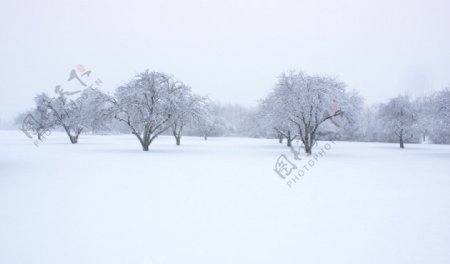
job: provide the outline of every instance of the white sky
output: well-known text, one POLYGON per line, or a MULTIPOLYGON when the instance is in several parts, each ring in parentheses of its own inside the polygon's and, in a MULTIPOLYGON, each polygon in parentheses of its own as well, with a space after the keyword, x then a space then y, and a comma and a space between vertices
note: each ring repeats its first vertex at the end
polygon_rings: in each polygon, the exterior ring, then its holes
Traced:
POLYGON ((309 73, 324 73, 340 77, 352 89, 358 90, 368 103, 381 102, 402 92, 418 95, 442 88, 450 84, 450 0, 427 0, 325 1, 256 1, 252 0, 230 1, 195 0, 191 1, 109 1, 74 1, 50 0, 36 1, 0 0, 0 119, 9 119, 33 105, 32 98, 41 91, 52 93, 56 84, 63 84, 76 64, 84 65, 104 81, 102 89, 109 91, 146 68, 170 73, 192 87, 194 91, 222 101, 253 105, 269 91, 282 71, 292 69, 304 70, 309 73))

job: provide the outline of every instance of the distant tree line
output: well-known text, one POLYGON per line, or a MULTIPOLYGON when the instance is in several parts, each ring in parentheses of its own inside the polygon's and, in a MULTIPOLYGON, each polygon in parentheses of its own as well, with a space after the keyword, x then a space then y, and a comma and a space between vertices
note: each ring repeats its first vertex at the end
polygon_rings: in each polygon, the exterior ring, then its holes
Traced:
POLYGON ((291 147, 294 140, 300 142, 307 154, 311 154, 315 143, 319 140, 371 141, 378 142, 398 142, 402 149, 406 143, 428 142, 442 144, 450 144, 450 92, 448 88, 430 95, 413 99, 406 95, 400 95, 384 104, 368 106, 364 104, 364 100, 354 91, 350 92, 346 90, 346 85, 336 78, 320 75, 309 75, 303 72, 293 71, 282 73, 278 78, 273 90, 255 107, 245 107, 237 105, 224 105, 193 93, 190 87, 168 74, 147 70, 135 76, 125 84, 117 87, 113 96, 96 89, 86 89, 77 97, 58 94, 53 97, 43 93, 34 97, 35 107, 19 116, 16 120, 23 130, 36 135, 39 139, 49 131, 58 130, 64 131, 72 144, 76 144, 83 133, 103 134, 108 133, 129 133, 135 136, 144 151, 148 151, 152 142, 161 134, 168 134, 173 136, 176 145, 180 145, 182 135, 201 136, 206 140, 211 136, 233 136, 275 138, 282 144, 285 140, 287 146, 291 147))

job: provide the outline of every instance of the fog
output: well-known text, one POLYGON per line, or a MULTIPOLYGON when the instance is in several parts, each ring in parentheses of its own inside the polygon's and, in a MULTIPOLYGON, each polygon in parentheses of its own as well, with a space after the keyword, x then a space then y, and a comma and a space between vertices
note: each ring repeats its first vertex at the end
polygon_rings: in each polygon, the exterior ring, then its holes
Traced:
POLYGON ((223 102, 230 102, 253 106, 270 91, 282 71, 293 69, 303 70, 311 74, 317 73, 337 76, 351 88, 357 90, 369 103, 382 102, 401 93, 424 95, 450 84, 450 1, 426 1, 286 1, 72 1, 1 1, 0 5, 0 75, 2 95, 0 99, 0 119, 11 119, 18 113, 31 107, 33 97, 40 92, 53 93, 54 87, 65 82, 71 69, 81 63, 103 81, 102 89, 112 93, 117 86, 128 80, 135 74, 146 69, 168 72, 192 87, 196 93, 208 95, 223 102))

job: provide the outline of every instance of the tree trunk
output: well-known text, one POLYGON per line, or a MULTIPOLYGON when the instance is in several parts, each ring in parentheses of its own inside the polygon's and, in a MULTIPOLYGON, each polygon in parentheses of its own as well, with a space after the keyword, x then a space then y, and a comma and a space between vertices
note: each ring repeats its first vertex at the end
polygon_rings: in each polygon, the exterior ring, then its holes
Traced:
POLYGON ((142 145, 143 151, 148 151, 149 149, 149 144, 144 144, 142 145))
POLYGON ((144 136, 144 140, 142 142, 143 151, 148 151, 149 149, 149 145, 152 143, 150 142, 152 141, 148 140, 149 136, 147 137, 144 136))
POLYGON ((180 126, 178 132, 177 130, 177 126, 175 126, 172 131, 173 133, 173 135, 176 141, 176 145, 179 146, 181 142, 181 135, 183 127, 184 126, 180 126))
POLYGON ((400 148, 403 149, 404 149, 403 133, 403 132, 402 130, 400 133, 400 138, 399 136, 400 142, 400 148))
POLYGON ((292 145, 293 138, 291 137, 291 133, 289 130, 287 133, 287 138, 286 136, 287 142, 287 147, 291 147, 292 145))
POLYGON ((312 154, 313 140, 311 139, 311 135, 306 135, 306 136, 302 141, 303 145, 304 143, 305 152, 307 155, 311 155, 312 154))
POLYGON ((281 133, 278 135, 279 143, 282 144, 283 142, 283 138, 284 138, 282 134, 281 133))
POLYGON ((79 135, 81 134, 82 130, 78 130, 76 133, 76 135, 72 136, 73 140, 72 139, 72 144, 77 144, 78 142, 79 135))
POLYGON ((74 136, 70 136, 71 143, 73 144, 77 144, 78 142, 78 137, 74 136))
POLYGON ((77 142, 77 138, 76 138, 73 136, 72 135, 70 131, 69 127, 68 127, 64 125, 63 126, 63 127, 70 140, 70 141, 72 144, 76 144, 77 142))
POLYGON ((71 135, 69 131, 68 134, 68 135, 71 143, 73 144, 77 144, 78 142, 78 136, 75 135, 71 135))
POLYGON ((148 151, 149 149, 149 145, 151 144, 152 140, 150 138, 149 132, 144 131, 142 138, 141 135, 139 133, 135 132, 132 133, 138 138, 138 139, 142 147, 143 151, 148 151))
POLYGON ((207 134, 204 134, 204 140, 207 140, 207 134))
POLYGON ((176 128, 173 128, 172 131, 172 133, 175 139, 176 143, 176 145, 180 145, 178 143, 179 141, 176 130, 176 128))
POLYGON ((291 147, 292 145, 292 141, 294 141, 290 138, 287 138, 287 147, 291 147))
POLYGON ((304 145, 306 154, 309 155, 313 154, 312 153, 312 148, 309 143, 305 144, 304 145))

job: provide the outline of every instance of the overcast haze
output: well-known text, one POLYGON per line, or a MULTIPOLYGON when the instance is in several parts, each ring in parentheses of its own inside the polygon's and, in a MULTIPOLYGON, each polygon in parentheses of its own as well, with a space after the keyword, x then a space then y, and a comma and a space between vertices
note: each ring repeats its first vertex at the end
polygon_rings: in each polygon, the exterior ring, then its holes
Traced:
POLYGON ((39 92, 52 92, 56 84, 63 84, 74 65, 83 64, 104 81, 102 89, 112 92, 116 86, 130 79, 134 74, 147 68, 170 73, 192 87, 195 92, 208 95, 223 102, 253 105, 270 91, 278 76, 283 70, 295 69, 338 76, 349 88, 358 90, 368 103, 381 102, 402 92, 419 95, 443 88, 450 83, 450 1, 242 1, 2 1, 0 5, 0 55, 0 75, 2 95, 0 101, 0 119, 9 119, 32 106, 32 98, 39 92))

